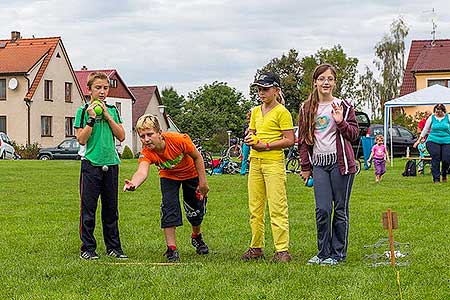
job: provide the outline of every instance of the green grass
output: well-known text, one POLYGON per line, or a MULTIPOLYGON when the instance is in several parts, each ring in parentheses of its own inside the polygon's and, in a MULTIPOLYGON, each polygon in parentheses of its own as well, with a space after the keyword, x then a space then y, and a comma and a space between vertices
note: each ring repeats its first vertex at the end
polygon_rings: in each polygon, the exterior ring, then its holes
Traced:
MULTIPOLYGON (((288 264, 274 264, 269 262, 273 252, 270 226, 266 226, 266 261, 242 262, 238 258, 248 247, 250 236, 248 216, 246 178, 239 175, 208 176, 210 188, 208 211, 203 226, 205 238, 211 250, 208 257, 198 257, 190 244, 190 229, 187 222, 176 231, 182 263, 174 266, 158 266, 153 263, 163 262, 164 240, 159 224, 160 193, 158 176, 154 167, 147 181, 137 192, 119 193, 120 230, 123 247, 130 258, 126 264, 117 264, 115 260, 106 257, 102 238, 100 217, 98 213, 96 233, 100 260, 92 262, 79 260, 79 197, 78 193, 79 161, 0 161, 0 299, 400 299, 395 274, 391 267, 370 267, 363 261, 364 245, 372 244, 387 235, 380 222, 382 212, 389 207, 398 212, 399 228, 394 234, 397 241, 410 243, 410 267, 399 267, 404 299, 448 299, 450 294, 449 242, 450 184, 432 185, 430 175, 406 178, 401 176, 405 161, 396 160, 394 169, 390 168, 380 184, 374 182, 373 170, 363 171, 355 179, 350 207, 350 232, 347 262, 334 267, 308 266, 305 262, 316 253, 316 238, 313 191, 303 186, 296 175, 288 174, 288 195, 292 262, 288 264)), ((120 180, 130 177, 137 165, 136 159, 121 164, 120 180)))

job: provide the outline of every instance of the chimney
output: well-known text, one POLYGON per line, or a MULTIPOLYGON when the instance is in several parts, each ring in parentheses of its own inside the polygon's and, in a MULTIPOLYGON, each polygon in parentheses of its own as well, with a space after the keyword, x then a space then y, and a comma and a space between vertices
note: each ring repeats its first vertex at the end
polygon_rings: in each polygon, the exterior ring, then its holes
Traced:
POLYGON ((20 33, 19 31, 12 31, 11 34, 11 41, 14 42, 18 39, 20 39, 21 38, 20 33))
POLYGON ((81 69, 82 70, 88 70, 86 66, 83 65, 81 69))

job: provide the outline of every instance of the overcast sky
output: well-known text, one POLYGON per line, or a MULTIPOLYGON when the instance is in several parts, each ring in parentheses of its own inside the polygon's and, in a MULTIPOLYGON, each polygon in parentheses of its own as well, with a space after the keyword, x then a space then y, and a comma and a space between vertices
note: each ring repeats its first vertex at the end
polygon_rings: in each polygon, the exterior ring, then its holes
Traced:
POLYGON ((11 31, 20 31, 23 37, 38 37, 61 36, 74 69, 79 70, 84 64, 90 69, 117 69, 127 85, 156 85, 161 89, 172 86, 183 95, 213 81, 223 81, 247 95, 256 70, 264 66, 274 57, 279 57, 293 47, 303 56, 314 54, 319 48, 330 48, 340 43, 347 55, 358 58, 360 71, 367 65, 372 66, 374 47, 388 31, 393 20, 401 16, 411 29, 406 42, 408 50, 412 39, 431 39, 433 8, 437 25, 436 36, 441 39, 450 38, 450 0, 429 1, 407 0, 327 0, 319 1, 287 0, 283 1, 229 0, 115 0, 103 1, 83 0, 71 1, 53 0, 31 1, 20 0, 8 1, 0 0, 0 39, 8 39, 11 31))

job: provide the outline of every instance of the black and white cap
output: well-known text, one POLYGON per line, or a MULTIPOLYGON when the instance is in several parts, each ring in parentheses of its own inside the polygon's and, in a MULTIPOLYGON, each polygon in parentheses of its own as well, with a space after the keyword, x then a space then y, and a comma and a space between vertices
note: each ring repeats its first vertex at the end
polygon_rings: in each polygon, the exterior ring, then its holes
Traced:
POLYGON ((276 74, 269 72, 265 73, 263 73, 257 76, 255 80, 251 85, 251 86, 270 87, 274 86, 277 87, 281 87, 280 80, 280 79, 276 74))

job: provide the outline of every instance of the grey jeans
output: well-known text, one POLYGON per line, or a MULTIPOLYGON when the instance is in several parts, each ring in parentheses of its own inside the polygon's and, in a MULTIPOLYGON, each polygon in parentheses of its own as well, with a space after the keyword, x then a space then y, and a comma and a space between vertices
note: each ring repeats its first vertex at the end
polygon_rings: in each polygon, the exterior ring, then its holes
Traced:
POLYGON ((347 255, 348 234, 349 226, 349 199, 354 178, 354 174, 344 175, 340 175, 338 163, 326 166, 313 166, 314 186, 314 194, 316 205, 316 222, 317 228, 318 258, 325 259, 330 257, 339 261, 345 259, 347 255))

